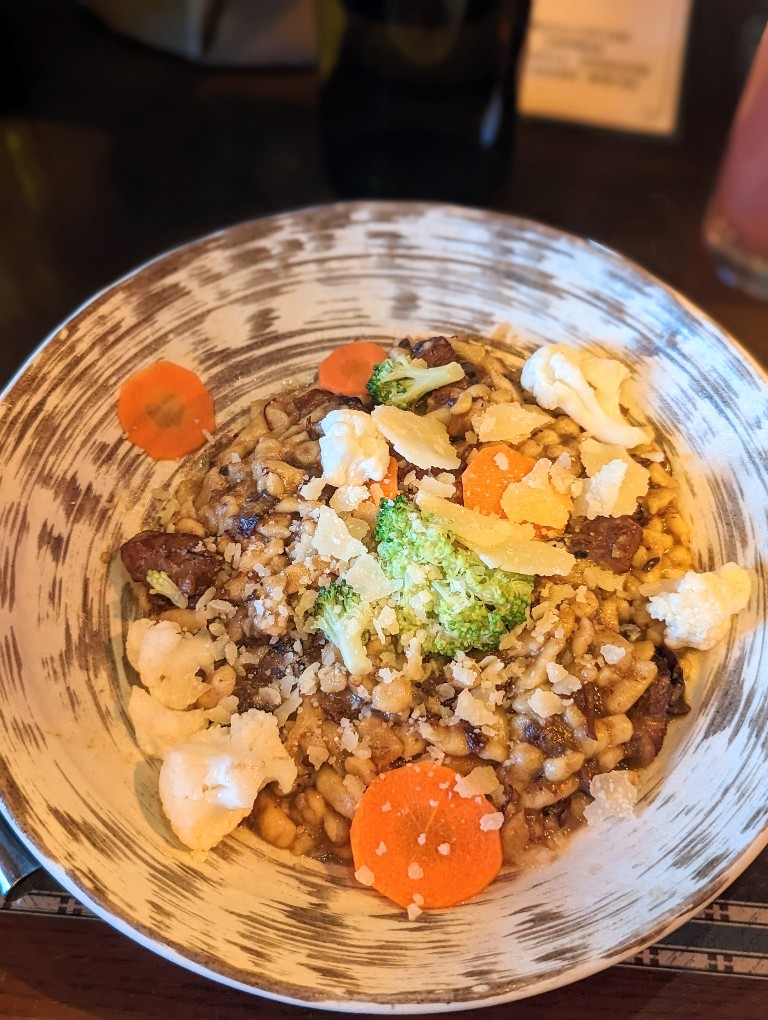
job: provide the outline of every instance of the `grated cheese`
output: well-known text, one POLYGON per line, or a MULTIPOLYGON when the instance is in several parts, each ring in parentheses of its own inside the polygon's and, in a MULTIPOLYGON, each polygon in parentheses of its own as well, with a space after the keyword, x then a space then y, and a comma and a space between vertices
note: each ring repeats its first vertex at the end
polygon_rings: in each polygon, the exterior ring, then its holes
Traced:
POLYGON ((633 816, 638 792, 632 781, 630 773, 622 770, 616 770, 612 772, 597 775, 590 781, 590 793, 595 801, 585 808, 584 815, 590 825, 598 824, 609 817, 625 818, 633 816))
POLYGON ((357 881, 364 886, 371 887, 375 880, 375 876, 372 870, 364 865, 355 871, 354 875, 357 881))
POLYGON ((500 812, 494 812, 483 815, 480 820, 480 829, 483 831, 492 831, 500 829, 504 820, 504 815, 500 812))
POLYGON ((492 794, 500 790, 500 783, 493 766, 476 766, 465 776, 458 775, 453 789, 463 798, 470 798, 480 795, 492 794))
POLYGON ((561 714, 564 710, 565 704, 561 697, 553 692, 537 688, 528 699, 528 703, 531 709, 541 718, 545 719, 557 714, 561 714))

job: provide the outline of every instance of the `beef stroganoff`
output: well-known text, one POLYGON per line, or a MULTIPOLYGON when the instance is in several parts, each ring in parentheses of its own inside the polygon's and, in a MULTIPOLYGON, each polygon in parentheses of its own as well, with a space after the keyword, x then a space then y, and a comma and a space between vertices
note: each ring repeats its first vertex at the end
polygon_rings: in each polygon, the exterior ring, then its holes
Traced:
MULTIPOLYGON (((159 797, 175 835, 192 850, 208 850, 243 822, 270 844, 299 854, 352 860, 358 880, 408 907, 410 915, 446 902, 421 894, 425 867, 408 857, 409 885, 401 898, 387 889, 376 867, 395 847, 382 836, 361 864, 363 797, 395 769, 435 767, 456 777, 447 795, 481 805, 475 823, 498 840, 504 864, 520 866, 543 848, 558 848, 578 826, 633 813, 641 771, 659 754, 671 719, 687 713, 686 685, 695 677, 697 653, 720 641, 750 596, 749 574, 732 562, 712 572, 697 571, 670 464, 650 429, 628 421, 621 402, 628 371, 620 362, 557 344, 541 347, 521 366, 474 337, 404 339, 375 365, 359 396, 339 395, 314 383, 254 402, 245 417, 202 452, 172 494, 163 493, 152 528, 128 540, 120 551, 137 593, 140 615, 128 627, 126 652, 141 681, 131 688, 129 710, 141 750, 160 761, 159 797)), ((447 836, 436 848, 447 859, 453 848, 447 836)))

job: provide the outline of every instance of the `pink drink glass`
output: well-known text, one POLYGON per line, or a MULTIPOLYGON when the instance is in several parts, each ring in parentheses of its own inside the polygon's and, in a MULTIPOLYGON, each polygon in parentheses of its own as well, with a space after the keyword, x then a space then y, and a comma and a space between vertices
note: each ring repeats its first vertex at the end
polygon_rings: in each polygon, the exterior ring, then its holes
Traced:
POLYGON ((717 183, 704 219, 704 240, 718 264, 718 274, 724 281, 755 296, 768 300, 768 26, 763 34, 737 110, 717 183))

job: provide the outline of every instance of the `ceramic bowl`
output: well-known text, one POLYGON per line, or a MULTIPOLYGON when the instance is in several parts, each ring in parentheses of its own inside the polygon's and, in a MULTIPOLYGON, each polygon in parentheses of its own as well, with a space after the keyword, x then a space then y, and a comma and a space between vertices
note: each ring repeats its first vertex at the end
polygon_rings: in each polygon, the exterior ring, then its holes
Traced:
POLYGON ((0 608, 4 623, 0 640, 0 787, 5 814, 61 884, 118 929, 172 961, 238 988, 290 1001, 352 1011, 436 1011, 487 1005, 545 991, 609 966, 663 935, 718 894, 767 842, 768 670, 764 549, 768 549, 768 413, 765 377, 747 355, 699 310, 621 257, 599 246, 520 219, 444 206, 366 203, 321 207, 237 226, 165 255, 99 294, 50 337, 14 380, 0 405, 0 608), (506 872, 470 904, 409 920, 404 912, 356 884, 347 868, 292 857, 240 829, 200 862, 174 842, 158 805, 157 767, 137 750, 125 709, 129 685, 122 645, 125 621, 134 611, 115 552, 149 512, 152 490, 170 479, 179 465, 153 462, 124 440, 115 417, 116 393, 129 374, 163 356, 197 370, 216 397, 219 421, 315 364, 334 345, 361 336, 471 332, 489 335, 502 320, 514 327, 504 344, 515 355, 555 341, 615 354, 633 368, 636 406, 659 431, 682 481, 684 505, 694 509, 694 546, 702 569, 733 560, 752 570, 753 598, 724 641, 704 657, 689 716, 674 725, 662 753, 645 775, 636 817, 580 832, 553 862, 522 874, 506 872))

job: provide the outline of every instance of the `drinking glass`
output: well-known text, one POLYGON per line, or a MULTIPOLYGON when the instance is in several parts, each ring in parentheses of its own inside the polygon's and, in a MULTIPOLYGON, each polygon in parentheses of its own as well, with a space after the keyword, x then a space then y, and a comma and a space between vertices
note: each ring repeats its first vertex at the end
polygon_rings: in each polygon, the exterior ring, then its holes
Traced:
POLYGON ((763 33, 734 119, 718 179, 705 216, 704 225, 704 239, 718 266, 718 275, 726 282, 760 298, 768 300, 768 25, 763 33))

